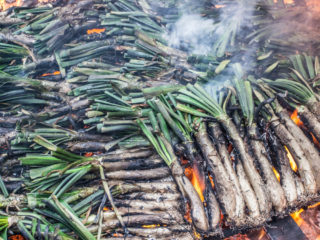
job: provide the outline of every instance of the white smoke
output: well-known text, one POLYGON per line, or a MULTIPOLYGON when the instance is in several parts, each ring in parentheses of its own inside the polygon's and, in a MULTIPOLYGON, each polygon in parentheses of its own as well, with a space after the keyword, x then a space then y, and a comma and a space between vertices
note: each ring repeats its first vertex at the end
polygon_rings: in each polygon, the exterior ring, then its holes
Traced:
POLYGON ((206 19, 202 17, 198 14, 183 14, 181 18, 173 25, 171 32, 167 35, 165 37, 168 42, 169 46, 176 48, 182 49, 186 49, 189 53, 207 55, 205 54, 209 54, 212 46, 212 40, 210 39, 214 26, 214 21, 210 19, 206 19))
POLYGON ((215 8, 214 4, 208 4, 209 1, 194 1, 186 3, 185 0, 179 0, 179 8, 181 16, 177 21, 168 28, 168 32, 164 37, 170 46, 184 51, 190 54, 201 55, 215 57, 218 62, 227 59, 231 60, 230 64, 226 67, 224 71, 217 75, 211 73, 205 88, 211 95, 216 97, 216 91, 224 85, 231 85, 230 80, 234 78, 234 72, 231 66, 234 63, 238 62, 242 65, 244 72, 249 72, 253 70, 255 66, 257 46, 256 44, 247 47, 246 44, 241 44, 241 42, 247 42, 246 38, 248 34, 252 32, 254 27, 252 21, 258 0, 244 0, 226 1, 221 4, 219 9, 215 8), (216 12, 212 15, 203 14, 208 6, 210 8, 216 12))

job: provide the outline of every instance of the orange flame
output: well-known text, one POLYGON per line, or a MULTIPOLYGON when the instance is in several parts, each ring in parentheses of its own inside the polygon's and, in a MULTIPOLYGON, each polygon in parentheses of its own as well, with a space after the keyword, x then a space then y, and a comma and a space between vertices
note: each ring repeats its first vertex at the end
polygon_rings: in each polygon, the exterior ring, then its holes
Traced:
POLYGON ((198 194, 202 202, 204 202, 204 197, 203 193, 205 189, 205 181, 204 176, 201 176, 199 169, 199 167, 195 162, 192 167, 192 175, 191 182, 198 194))
POLYGON ((104 28, 93 28, 95 29, 91 29, 87 30, 87 34, 89 35, 94 34, 99 34, 106 31, 106 29, 104 28))
POLYGON ((214 183, 213 178, 209 173, 208 176, 213 190, 215 188, 215 184, 214 183))
POLYGON ((273 171, 278 181, 280 182, 280 175, 278 171, 273 167, 272 166, 273 170, 273 171))
POLYGON ((311 133, 310 133, 312 137, 314 143, 320 150, 320 144, 316 137, 311 133))
POLYGON ((289 159, 290 165, 293 171, 296 172, 298 171, 298 168, 296 163, 291 153, 287 147, 285 145, 284 147, 287 152, 287 156, 289 159))
POLYGON ((291 113, 291 118, 294 122, 296 125, 300 126, 300 127, 304 125, 302 121, 300 119, 298 115, 298 111, 296 108, 292 114, 291 113))
POLYGON ((223 227, 224 223, 225 224, 224 220, 224 216, 221 210, 220 211, 220 222, 219 223, 220 227, 223 227))
MULTIPOLYGON (((320 236, 318 231, 314 229, 314 228, 312 225, 312 219, 310 222, 307 218, 306 221, 301 215, 304 211, 304 209, 301 209, 297 211, 291 214, 290 214, 293 219, 296 223, 301 229, 304 233, 308 239, 315 239, 320 240, 320 236)), ((308 209, 311 209, 319 206, 320 204, 320 202, 317 203, 308 207, 308 209)), ((306 214, 305 217, 307 216, 306 214)))
POLYGON ((304 223, 304 221, 300 216, 300 214, 305 210, 301 209, 291 214, 290 215, 299 227, 304 223))
POLYGON ((62 73, 60 71, 56 71, 52 73, 45 73, 40 76, 42 77, 49 76, 58 75, 62 73))
MULTIPOLYGON (((296 109, 291 115, 291 119, 293 120, 295 124, 302 128, 307 129, 304 124, 300 119, 298 115, 298 110, 296 109)), ((312 138, 315 145, 319 148, 320 148, 320 144, 316 137, 315 137, 313 133, 310 132, 310 134, 312 138)))

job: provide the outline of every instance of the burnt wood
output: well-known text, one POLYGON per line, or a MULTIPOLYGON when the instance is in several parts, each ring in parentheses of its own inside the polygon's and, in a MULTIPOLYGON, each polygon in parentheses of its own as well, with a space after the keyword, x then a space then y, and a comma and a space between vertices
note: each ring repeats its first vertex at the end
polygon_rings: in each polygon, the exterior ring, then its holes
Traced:
POLYGON ((265 228, 267 232, 267 233, 271 240, 308 240, 308 239, 304 234, 300 228, 293 219, 289 216, 282 219, 278 219, 267 226, 265 228))

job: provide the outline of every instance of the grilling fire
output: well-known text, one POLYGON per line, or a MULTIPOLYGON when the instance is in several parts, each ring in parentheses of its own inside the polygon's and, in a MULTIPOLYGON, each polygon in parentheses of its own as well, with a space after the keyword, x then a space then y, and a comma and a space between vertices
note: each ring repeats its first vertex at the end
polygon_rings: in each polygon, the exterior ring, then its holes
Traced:
POLYGON ((231 239, 267 240, 269 220, 285 216, 296 223, 308 238, 320 240, 320 233, 309 214, 319 215, 320 203, 307 207, 320 199, 320 113, 320 59, 320 37, 312 24, 305 27, 320 11, 320 2, 315 0, 191 1, 188 7, 183 1, 129 0, 95 0, 61 1, 41 6, 56 0, 31 1, 23 0, 0 0, 1 13, 0 54, 0 235, 21 233, 38 238, 48 235, 69 240, 76 236, 88 239, 181 239, 186 240, 210 238, 231 239), (284 31, 277 31, 286 24, 298 25, 296 30, 289 27, 284 31), (58 229, 46 228, 49 222, 62 228, 58 229), (31 213, 21 214, 21 209, 27 209, 31 213), (298 107, 290 114, 291 106, 298 107))

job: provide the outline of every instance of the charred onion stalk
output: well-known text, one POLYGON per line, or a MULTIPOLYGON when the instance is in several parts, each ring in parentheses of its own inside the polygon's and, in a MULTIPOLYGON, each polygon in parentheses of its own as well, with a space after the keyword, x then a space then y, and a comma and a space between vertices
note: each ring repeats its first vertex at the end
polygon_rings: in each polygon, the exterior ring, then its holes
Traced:
POLYGON ((250 128, 250 141, 253 152, 255 157, 258 161, 262 170, 268 191, 270 194, 270 198, 275 209, 279 214, 284 213, 287 206, 287 203, 284 192, 273 171, 272 166, 269 161, 266 150, 263 143, 260 139, 260 135, 258 131, 257 127, 254 123, 250 128))
POLYGON ((319 142, 320 136, 320 120, 318 120, 316 116, 311 112, 310 111, 307 107, 303 106, 298 106, 297 108, 299 115, 302 118, 303 122, 310 131, 310 133, 311 131, 319 142))
POLYGON ((135 148, 131 149, 120 149, 101 155, 102 159, 102 162, 114 161, 121 160, 137 159, 146 158, 151 156, 155 153, 149 148, 135 148))
MULTIPOLYGON (((310 163, 312 168, 313 173, 317 185, 317 189, 319 192, 320 188, 320 154, 319 152, 309 138, 308 138, 300 127, 294 123, 288 114, 288 112, 280 106, 280 104, 275 99, 275 104, 276 112, 280 118, 284 123, 289 131, 295 139, 299 142, 301 147, 304 152, 306 157, 310 163)), ((320 126, 320 124, 319 123, 316 125, 320 126)), ((312 127, 310 130, 313 131, 312 127)))
POLYGON ((226 169, 233 184, 236 197, 237 207, 236 211, 240 219, 241 215, 246 220, 245 210, 246 206, 249 211, 249 216, 252 218, 251 221, 254 221, 254 219, 259 219, 260 215, 259 205, 256 198, 254 191, 250 185, 250 183, 247 177, 244 173, 243 167, 241 161, 236 161, 236 169, 233 168, 229 153, 227 148, 227 144, 219 123, 210 123, 210 127, 212 130, 212 134, 217 147, 218 151, 226 169))
POLYGON ((210 230, 213 231, 214 234, 219 234, 219 225, 221 221, 221 217, 220 208, 219 204, 214 194, 212 189, 208 188, 206 192, 207 192, 206 200, 207 204, 208 215, 210 230))
POLYGON ((280 176, 280 181, 286 197, 288 204, 288 205, 292 207, 297 205, 298 199, 298 188, 296 185, 296 178, 298 178, 293 171, 290 165, 289 158, 288 160, 287 153, 284 148, 280 143, 276 136, 275 135, 274 137, 272 133, 268 135, 271 138, 269 142, 271 146, 271 150, 273 150, 276 154, 276 159, 280 170, 281 178, 280 176))
MULTIPOLYGON (((179 200, 181 197, 182 196, 178 193, 173 193, 167 192, 164 197, 164 195, 160 193, 147 193, 139 192, 135 193, 128 194, 125 196, 123 196, 127 199, 135 199, 151 201, 157 201, 155 202, 166 200, 179 200)), ((122 196, 118 197, 121 198, 121 197, 122 196)))
MULTIPOLYGON (((175 234, 174 233, 174 237, 166 237, 162 238, 163 237, 158 237, 157 240, 173 240, 178 239, 175 237, 176 235, 179 239, 180 240, 193 240, 194 238, 195 237, 191 235, 193 234, 187 233, 183 233, 185 234, 175 234)), ((106 238, 101 238, 101 240, 120 240, 124 238, 122 237, 110 237, 106 238)), ((141 237, 126 237, 127 240, 141 240, 141 237)))
MULTIPOLYGON (((197 149, 191 136, 192 129, 185 120, 181 114, 179 115, 180 111, 178 110, 176 114, 168 103, 167 105, 158 99, 153 101, 156 107, 172 130, 181 141, 184 146, 186 151, 185 156, 196 170, 199 174, 199 180, 203 182, 200 183, 205 185, 204 176, 204 171, 202 167, 203 165, 203 160, 197 149)), ((176 105, 175 99, 173 97, 169 97, 173 105, 176 105)))
POLYGON ((236 210, 239 209, 236 201, 236 195, 234 190, 234 186, 225 168, 217 151, 215 147, 211 141, 207 132, 207 125, 201 122, 197 132, 195 135, 197 141, 210 169, 214 175, 215 185, 218 193, 218 197, 223 209, 227 215, 227 219, 236 224, 234 225, 241 225, 244 221, 244 214, 240 215, 236 210))
MULTIPOLYGON (((242 79, 234 78, 234 83, 237 93, 237 97, 241 107, 244 116, 247 123, 248 133, 249 134, 248 145, 251 149, 254 157, 259 164, 262 171, 263 177, 273 206, 278 213, 283 213, 287 206, 287 203, 284 192, 273 171, 272 166, 269 161, 267 151, 260 137, 259 131, 256 122, 254 122, 254 102, 252 90, 250 82, 242 79)), ((237 69, 236 71, 241 71, 240 65, 236 64, 233 66, 237 69)))
MULTIPOLYGON (((139 236, 143 238, 147 238, 151 235, 157 238, 163 238, 167 237, 167 239, 171 239, 169 238, 173 236, 172 235, 179 237, 179 240, 181 235, 185 235, 187 233, 192 229, 186 225, 174 225, 169 227, 163 226, 159 224, 155 224, 151 225, 143 224, 142 227, 136 226, 129 227, 128 230, 132 235, 139 236)), ((118 233, 124 234, 122 230, 117 230, 117 234, 118 233)))
MULTIPOLYGON (((50 187, 57 182, 57 186, 52 189, 52 193, 49 199, 49 202, 52 198, 57 205, 63 213, 63 209, 67 206, 61 206, 58 198, 70 188, 93 168, 98 168, 104 189, 122 227, 125 228, 125 226, 121 216, 118 211, 116 206, 114 203, 110 189, 106 180, 102 165, 96 165, 99 160, 92 158, 88 158, 79 156, 75 154, 69 152, 53 144, 44 138, 38 135, 33 139, 36 143, 52 151, 52 157, 48 156, 47 157, 48 162, 44 162, 41 164, 49 166, 57 162, 61 164, 57 166, 53 165, 56 168, 51 167, 49 175, 49 179, 54 182, 50 184, 46 188, 50 187), (53 170, 60 172, 59 176, 55 171, 55 174, 53 170), (61 174, 64 178, 61 182, 61 174), (85 166, 75 167, 82 164, 85 166), (50 175, 52 173, 52 178, 50 175)), ((25 163, 32 164, 38 165, 42 156, 32 156, 24 159, 25 163)), ((70 218, 76 222, 79 222, 79 219, 71 213, 67 207, 63 215, 70 218)), ((81 223, 79 227, 84 233, 84 235, 88 234, 90 240, 93 237, 84 226, 82 228, 81 223)), ((45 178, 38 177, 37 181, 41 186, 41 182, 46 182, 47 179, 45 178)), ((31 177, 32 178, 36 178, 35 176, 31 177)), ((41 177, 41 170, 40 175, 41 177)))
POLYGON ((188 199, 191 209, 191 215, 193 223, 198 231, 205 232, 209 231, 209 226, 205 211, 202 203, 199 196, 195 190, 191 183, 188 179, 184 174, 183 170, 178 161, 174 153, 171 145, 166 138, 161 135, 156 138, 151 132, 144 122, 139 119, 138 118, 137 122, 145 136, 146 136, 154 147, 157 152, 166 163, 169 167, 172 175, 176 182, 179 187, 179 189, 185 198, 188 199))
POLYGON ((230 137, 233 144, 242 162, 244 167, 245 173, 244 175, 247 175, 254 190, 259 203, 259 207, 262 218, 265 219, 270 216, 270 203, 269 198, 262 179, 254 165, 254 161, 248 152, 246 147, 235 125, 225 112, 215 100, 210 97, 208 93, 198 84, 192 85, 188 84, 186 89, 180 90, 177 99, 182 102, 190 104, 204 110, 205 111, 220 122, 230 137))
POLYGON ((320 126, 319 128, 320 122, 320 103, 318 98, 317 100, 317 96, 313 91, 308 85, 304 85, 298 82, 292 80, 282 79, 278 79, 274 81, 266 79, 263 79, 270 87, 276 91, 288 92, 288 96, 306 106, 298 108, 298 111, 302 118, 306 121, 307 125, 309 125, 310 129, 319 140, 320 138, 320 126))
MULTIPOLYGON (((56 126, 52 126, 52 128, 40 127, 35 129, 31 131, 16 132, 15 139, 11 141, 11 145, 18 145, 28 143, 32 143, 34 138, 39 135, 58 145, 60 145, 66 142, 70 142, 67 144, 73 146, 72 141, 88 141, 90 146, 91 141, 103 141, 108 142, 112 139, 111 137, 95 134, 89 134, 85 132, 76 131, 56 126)), ((105 147, 103 150, 105 151, 105 147)), ((103 145, 106 146, 106 144, 103 145)))
POLYGON ((37 214, 32 212, 26 212, 26 211, 22 213, 18 213, 15 215, 12 213, 4 215, 1 212, 0 219, 0 228, 2 232, 0 236, 7 238, 8 230, 11 226, 11 228, 17 228, 20 234, 25 238, 32 239, 36 239, 35 237, 41 238, 44 236, 61 239, 69 240, 73 239, 61 230, 58 230, 51 226, 48 220, 37 214), (31 226, 33 226, 38 230, 31 233, 31 226))
POLYGON ((141 182, 133 183, 110 181, 110 186, 112 186, 112 192, 121 194, 125 194, 134 192, 155 193, 160 193, 175 192, 179 189, 177 189, 177 185, 172 181, 163 182, 158 180, 159 181, 153 181, 146 183, 141 182))
MULTIPOLYGON (((312 169, 311 165, 299 143, 295 138, 288 130, 285 125, 281 123, 279 119, 271 108, 272 107, 266 106, 270 115, 265 116, 267 121, 270 125, 275 134, 277 135, 283 145, 287 147, 294 158, 298 165, 298 170, 305 188, 307 194, 311 197, 317 192, 317 187, 314 175, 312 169)), ((264 103, 265 99, 261 93, 257 91, 254 91, 255 95, 259 100, 259 101, 264 103)))
MULTIPOLYGON (((183 219, 181 218, 180 220, 173 217, 168 213, 164 213, 145 215, 146 214, 132 215, 123 217, 123 219, 127 226, 129 226, 134 227, 134 226, 147 224, 150 225, 154 224, 167 225, 172 225, 178 222, 179 223, 183 223, 183 219)), ((108 219, 108 221, 105 221, 102 226, 102 230, 107 231, 105 230, 109 230, 120 227, 120 222, 116 219, 108 219)), ((92 226, 88 227, 89 232, 97 232, 98 228, 97 224, 92 226)))
POLYGON ((125 180, 139 180, 150 179, 148 180, 155 179, 159 179, 164 178, 168 176, 170 176, 170 170, 166 167, 160 167, 162 168, 157 168, 145 170, 123 170, 119 171, 109 172, 106 175, 108 179, 125 180))
MULTIPOLYGON (((13 194, 6 198, 2 195, 0 195, 0 208, 7 209, 11 208, 14 209, 14 208, 19 209, 23 208, 28 207, 32 209, 37 208, 44 208, 45 206, 44 202, 42 201, 50 197, 49 193, 44 194, 32 193, 27 197, 23 195, 13 194)), ((69 204, 73 204, 75 202, 86 198, 98 191, 100 189, 97 187, 86 187, 82 189, 74 189, 70 192, 65 193, 61 195, 61 197, 65 202, 69 204)))
POLYGON ((133 160, 127 160, 114 162, 110 162, 104 161, 103 163, 103 167, 109 172, 123 170, 130 170, 148 168, 154 168, 159 167, 164 164, 162 159, 157 155, 154 155, 148 158, 133 160))

